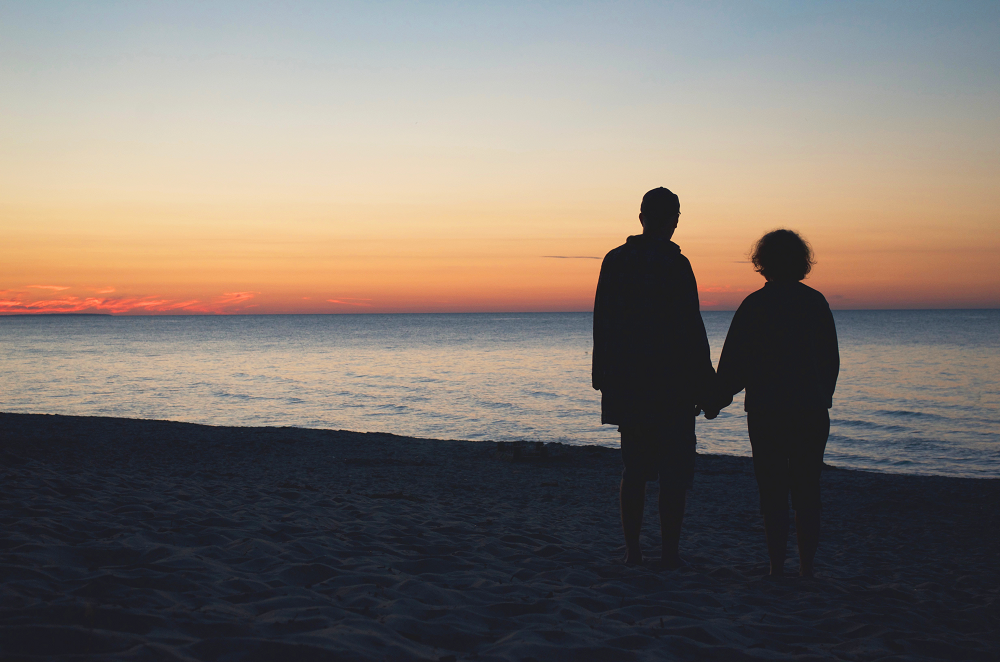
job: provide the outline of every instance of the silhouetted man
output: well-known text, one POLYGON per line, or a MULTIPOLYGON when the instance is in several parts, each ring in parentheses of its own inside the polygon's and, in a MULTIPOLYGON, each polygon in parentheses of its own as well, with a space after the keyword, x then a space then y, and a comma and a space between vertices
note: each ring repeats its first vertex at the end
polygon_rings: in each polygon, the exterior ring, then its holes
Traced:
MULTIPOLYGON (((602 391, 602 423, 619 425, 624 469, 620 489, 621 520, 626 544, 625 564, 637 564, 643 561, 640 539, 647 480, 659 480, 659 508, 662 542, 661 566, 673 569, 683 564, 677 552, 687 493, 693 482, 696 440, 695 423, 699 404, 705 402, 714 376, 705 328, 700 314, 696 280, 689 262, 671 240, 680 216, 679 198, 662 186, 644 194, 639 217, 644 233, 628 237, 625 244, 609 252, 603 262, 595 300, 594 317, 593 387, 602 391)), ((713 419, 718 412, 706 412, 706 417, 713 419)))

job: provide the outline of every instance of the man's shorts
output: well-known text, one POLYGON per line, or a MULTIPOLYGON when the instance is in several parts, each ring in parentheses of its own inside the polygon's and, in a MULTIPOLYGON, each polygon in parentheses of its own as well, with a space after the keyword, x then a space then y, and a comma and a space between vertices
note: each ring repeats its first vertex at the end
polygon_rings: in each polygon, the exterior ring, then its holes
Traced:
POLYGON ((660 480, 662 484, 690 490, 693 482, 696 451, 695 418, 692 411, 684 414, 679 413, 659 423, 647 425, 620 425, 622 457, 624 468, 623 479, 627 481, 643 481, 660 480))

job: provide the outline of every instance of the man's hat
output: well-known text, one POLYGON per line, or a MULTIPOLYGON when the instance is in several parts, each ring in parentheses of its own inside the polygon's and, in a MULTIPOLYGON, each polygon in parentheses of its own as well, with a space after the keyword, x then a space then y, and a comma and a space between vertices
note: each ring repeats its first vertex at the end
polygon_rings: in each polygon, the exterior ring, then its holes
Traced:
POLYGON ((659 187, 649 191, 643 196, 640 210, 643 214, 647 214, 656 216, 663 215, 677 215, 680 211, 679 197, 668 189, 663 187, 659 187))

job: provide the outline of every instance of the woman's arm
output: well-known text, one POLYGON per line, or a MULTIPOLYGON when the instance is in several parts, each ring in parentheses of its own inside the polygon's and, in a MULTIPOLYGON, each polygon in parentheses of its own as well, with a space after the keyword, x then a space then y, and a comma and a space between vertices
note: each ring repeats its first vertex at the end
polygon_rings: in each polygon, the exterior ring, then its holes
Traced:
POLYGON ((839 373, 840 363, 838 340, 834 318, 827 304, 823 317, 820 329, 820 341, 818 345, 820 354, 818 364, 823 392, 828 399, 827 407, 832 406, 832 399, 839 373))
POLYGON ((732 403, 733 396, 745 389, 749 347, 749 317, 750 317, 745 300, 734 315, 724 345, 718 366, 716 382, 716 390, 719 400, 720 409, 732 403))

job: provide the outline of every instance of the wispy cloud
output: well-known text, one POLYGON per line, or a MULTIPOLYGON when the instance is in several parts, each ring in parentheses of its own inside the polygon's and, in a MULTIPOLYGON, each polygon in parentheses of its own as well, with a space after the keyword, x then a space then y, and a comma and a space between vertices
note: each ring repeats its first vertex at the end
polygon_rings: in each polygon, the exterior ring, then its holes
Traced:
POLYGON ((119 313, 128 312, 137 308, 144 309, 161 310, 168 301, 151 297, 141 298, 126 298, 110 299, 91 297, 64 296, 59 298, 28 301, 19 298, 11 299, 0 299, 0 309, 10 312, 48 312, 52 313, 69 312, 90 312, 119 313))
POLYGON ((221 294, 212 301, 205 302, 198 299, 178 300, 154 295, 135 297, 89 297, 67 296, 36 300, 25 299, 20 293, 7 291, 0 300, 0 313, 68 313, 85 312, 118 314, 137 313, 144 314, 178 312, 210 314, 222 314, 236 312, 244 308, 253 307, 244 304, 258 294, 255 292, 231 292, 221 294))
POLYGON ((100 294, 106 294, 115 292, 115 288, 113 287, 109 287, 107 288, 95 290, 95 293, 100 294))
POLYGON ((67 286, 43 285, 27 285, 28 288, 48 290, 55 291, 61 291, 71 289, 67 286))
POLYGON ((699 292, 718 293, 747 293, 754 290, 743 288, 735 288, 728 285, 722 286, 707 286, 705 287, 699 286, 699 292))
POLYGON ((542 258, 563 259, 590 259, 599 260, 603 258, 596 256, 575 256, 553 255, 543 255, 542 258))
POLYGON ((216 299, 216 304, 226 306, 237 304, 253 298, 258 292, 245 291, 243 292, 234 292, 224 293, 216 299))
POLYGON ((341 298, 343 299, 327 299, 327 302, 342 305, 346 305, 362 307, 372 307, 371 299, 341 298))

